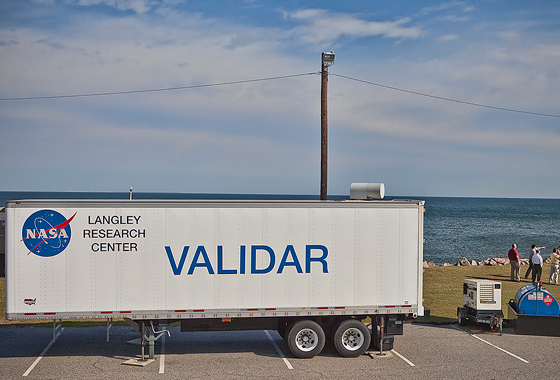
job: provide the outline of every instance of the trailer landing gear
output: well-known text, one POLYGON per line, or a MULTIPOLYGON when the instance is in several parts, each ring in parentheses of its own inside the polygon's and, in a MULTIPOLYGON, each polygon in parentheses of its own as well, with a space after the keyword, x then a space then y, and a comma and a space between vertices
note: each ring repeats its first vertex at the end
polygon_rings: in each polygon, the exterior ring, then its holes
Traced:
POLYGON ((139 332, 140 336, 141 354, 141 360, 135 359, 131 359, 124 362, 121 364, 140 366, 144 366, 154 361, 155 361, 155 342, 167 333, 170 336, 169 330, 165 329, 157 331, 154 326, 153 321, 142 321, 137 322, 128 320, 126 321, 139 332), (147 360, 145 356, 145 347, 147 343, 150 352, 147 360), (149 326, 145 323, 149 322, 149 326))

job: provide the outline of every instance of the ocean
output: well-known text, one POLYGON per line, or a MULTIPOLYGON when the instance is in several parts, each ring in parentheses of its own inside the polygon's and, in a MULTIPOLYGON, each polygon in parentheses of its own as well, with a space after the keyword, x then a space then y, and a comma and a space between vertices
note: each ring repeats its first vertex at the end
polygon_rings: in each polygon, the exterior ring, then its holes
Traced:
MULTIPOLYGON (((521 258, 527 258, 531 244, 545 246, 544 257, 548 257, 553 248, 560 246, 560 199, 469 198, 463 197, 424 197, 413 196, 400 198, 425 200, 424 239, 424 260, 433 262, 438 265, 445 263, 455 264, 462 257, 478 261, 496 257, 506 257, 512 243, 517 244, 521 258)), ((4 205, 7 200, 24 199, 129 199, 129 192, 120 192, 109 193, 97 192, 24 192, 0 191, 0 205, 4 205)), ((134 192, 133 199, 267 199, 302 200, 318 199, 318 196, 302 195, 212 194, 176 193, 140 193, 134 192)), ((348 198, 344 196, 328 196, 334 200, 348 198)), ((385 199, 393 199, 389 195, 385 199)))

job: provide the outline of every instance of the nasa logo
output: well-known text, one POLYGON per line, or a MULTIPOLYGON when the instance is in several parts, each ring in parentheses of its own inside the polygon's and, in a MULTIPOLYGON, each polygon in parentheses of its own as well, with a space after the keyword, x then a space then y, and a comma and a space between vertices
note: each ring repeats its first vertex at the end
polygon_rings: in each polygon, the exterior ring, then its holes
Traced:
POLYGON ((22 232, 22 241, 29 250, 28 255, 32 252, 37 255, 43 257, 51 257, 60 253, 68 246, 71 236, 70 223, 75 216, 76 212, 69 220, 58 212, 51 210, 40 210, 30 215, 23 225, 22 232))

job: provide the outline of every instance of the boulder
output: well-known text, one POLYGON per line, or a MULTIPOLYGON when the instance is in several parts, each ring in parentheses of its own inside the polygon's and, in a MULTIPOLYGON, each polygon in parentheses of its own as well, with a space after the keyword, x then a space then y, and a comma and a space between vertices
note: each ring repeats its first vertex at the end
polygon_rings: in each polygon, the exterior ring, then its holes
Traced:
POLYGON ((465 256, 458 261, 456 265, 459 266, 470 266, 471 264, 467 258, 465 256))
POLYGON ((506 265, 510 265, 509 260, 510 259, 502 258, 494 258, 493 260, 498 264, 496 265, 502 266, 506 265))
POLYGON ((423 264, 423 268, 432 268, 436 266, 433 262, 429 261, 431 262, 424 261, 423 264))
POLYGON ((491 266, 497 266, 498 264, 495 259, 491 258, 487 258, 487 259, 480 262, 480 265, 491 266))

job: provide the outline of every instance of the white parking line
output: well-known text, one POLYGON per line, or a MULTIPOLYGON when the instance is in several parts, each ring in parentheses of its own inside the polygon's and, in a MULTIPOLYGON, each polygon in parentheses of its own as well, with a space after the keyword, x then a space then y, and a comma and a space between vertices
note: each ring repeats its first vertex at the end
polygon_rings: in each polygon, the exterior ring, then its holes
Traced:
POLYGON ((390 351, 395 354, 404 361, 408 364, 413 367, 416 365, 410 361, 399 353, 393 349, 390 351))
POLYGON ((269 330, 264 330, 268 338, 276 350, 278 354, 283 360, 289 369, 293 369, 293 367, 289 361, 286 358, 268 331, 269 330))
MULTIPOLYGON (((159 368, 159 373, 162 374, 164 373, 165 367, 165 344, 166 334, 165 332, 161 338, 162 340, 162 344, 160 352, 160 356, 159 361, 160 359, 159 368)), ((165 326, 163 329, 164 331, 168 329, 165 326)))
POLYGON ((511 356, 525 363, 529 364, 529 361, 526 360, 514 354, 495 345, 485 340, 458 327, 454 326, 451 326, 458 330, 463 332, 487 344, 511 356))
POLYGON ((33 363, 27 370, 23 375, 23 377, 27 377, 31 371, 32 371, 42 358, 45 355, 52 345, 60 335, 61 335, 65 328, 61 328, 61 329, 50 342, 33 363))

